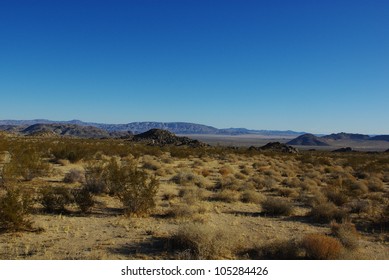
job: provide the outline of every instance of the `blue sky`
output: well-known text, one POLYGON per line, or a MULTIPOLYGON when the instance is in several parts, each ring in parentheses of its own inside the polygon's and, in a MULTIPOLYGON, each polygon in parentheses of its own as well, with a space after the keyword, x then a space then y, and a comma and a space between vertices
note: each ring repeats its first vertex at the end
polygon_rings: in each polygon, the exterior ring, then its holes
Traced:
POLYGON ((0 2, 0 119, 24 119, 43 118, 57 120, 80 119, 86 121, 113 123, 126 123, 136 121, 185 121, 205 124, 217 127, 244 127, 254 129, 288 129, 318 133, 338 132, 342 131, 389 135, 389 1, 331 1, 305 1, 201 0, 73 1, 5 0, 0 2))

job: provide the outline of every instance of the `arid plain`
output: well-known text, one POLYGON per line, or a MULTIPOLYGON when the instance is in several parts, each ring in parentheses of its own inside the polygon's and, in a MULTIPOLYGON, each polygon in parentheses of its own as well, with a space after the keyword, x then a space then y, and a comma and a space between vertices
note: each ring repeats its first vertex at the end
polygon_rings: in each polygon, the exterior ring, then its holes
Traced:
MULTIPOLYGON (((220 139, 213 138, 212 146, 162 145, 129 141, 125 139, 83 139, 40 136, 16 136, 1 134, 0 139, 1 169, 0 228, 0 259, 389 259, 389 153, 381 152, 386 146, 378 146, 378 152, 364 152, 334 153, 327 150, 288 152, 275 149, 265 150, 248 148, 247 141, 234 147, 216 144, 220 139)), ((262 139, 249 144, 260 147, 270 139, 262 139)))

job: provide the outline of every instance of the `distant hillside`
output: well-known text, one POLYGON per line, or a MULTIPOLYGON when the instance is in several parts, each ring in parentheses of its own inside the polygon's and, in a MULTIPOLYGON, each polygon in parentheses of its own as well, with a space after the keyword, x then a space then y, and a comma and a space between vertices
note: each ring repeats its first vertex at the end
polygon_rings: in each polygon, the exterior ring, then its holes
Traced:
POLYGON ((369 139, 369 140, 384 141, 389 141, 389 135, 376 135, 378 136, 374 136, 369 139))
POLYGON ((83 126, 72 124, 35 124, 30 126, 29 126, 21 131, 22 134, 30 136, 47 136, 54 135, 67 136, 71 136, 83 138, 107 138, 111 136, 107 131, 91 126, 83 126))
POLYGON ((68 125, 91 126, 108 131, 109 133, 126 131, 125 132, 131 131, 134 134, 145 132, 151 129, 161 129, 169 131, 176 134, 207 134, 230 135, 235 135, 252 134, 278 137, 291 136, 297 136, 303 134, 303 132, 297 132, 289 130, 285 131, 273 130, 252 130, 244 128, 230 128, 220 129, 210 126, 199 124, 183 122, 134 122, 126 124, 109 124, 85 122, 79 120, 63 121, 52 121, 44 119, 39 119, 35 120, 0 120, 0 126, 0 130, 7 130, 1 128, 1 126, 20 126, 24 128, 36 124, 57 124, 68 125))
POLYGON ((320 137, 323 139, 330 140, 369 140, 371 136, 367 135, 361 134, 345 133, 343 132, 341 133, 332 134, 320 137))
POLYGON ((191 123, 181 122, 172 122, 168 123, 160 122, 132 122, 134 123, 122 124, 97 124, 98 127, 104 129, 108 131, 131 131, 136 134, 148 131, 151 129, 158 129, 167 130, 173 133, 180 134, 217 134, 218 129, 213 127, 204 125, 191 123))
POLYGON ((329 146, 329 144, 322 140, 318 137, 312 134, 304 134, 286 143, 288 145, 292 145, 311 146, 329 146))

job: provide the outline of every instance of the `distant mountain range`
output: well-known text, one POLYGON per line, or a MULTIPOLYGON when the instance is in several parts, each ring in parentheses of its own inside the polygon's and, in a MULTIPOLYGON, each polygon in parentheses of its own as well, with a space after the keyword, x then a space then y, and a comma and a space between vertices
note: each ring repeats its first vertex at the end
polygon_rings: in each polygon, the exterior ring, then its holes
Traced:
POLYGON ((368 140, 375 141, 389 141, 389 135, 380 135, 372 136, 361 134, 346 133, 342 132, 343 133, 339 133, 322 136, 316 136, 312 134, 305 134, 301 135, 294 139, 286 143, 289 145, 312 146, 330 146, 333 141, 345 140, 360 141, 364 141, 368 140))
MULTIPOLYGON (((98 134, 106 135, 103 137, 108 137, 118 133, 129 132, 133 134, 137 134, 145 132, 151 129, 161 129, 169 131, 176 134, 207 134, 230 135, 235 135, 252 134, 279 137, 294 137, 305 133, 288 130, 284 131, 274 130, 252 130, 244 128, 230 128, 220 129, 210 126, 199 124, 183 122, 134 122, 126 124, 109 124, 88 122, 84 122, 79 120, 63 121, 54 121, 43 119, 36 119, 34 120, 0 120, 0 130, 23 133, 23 131, 29 132, 32 130, 27 128, 37 124, 41 125, 33 128, 41 130, 44 129, 52 130, 54 125, 74 125, 84 127, 79 129, 85 131, 85 127, 94 127, 105 131, 104 134, 101 130, 98 134)), ((70 128, 74 129, 77 127, 71 126, 69 127, 62 127, 62 130, 67 130, 67 132, 60 132, 61 135, 84 135, 86 132, 72 132, 70 128)), ((91 134, 95 134, 96 131, 91 134)))
POLYGON ((286 143, 289 145, 312 146, 329 146, 337 141, 343 140, 362 141, 370 140, 383 141, 389 141, 389 135, 381 135, 371 136, 362 134, 344 133, 345 132, 321 136, 288 130, 284 131, 274 130, 252 130, 244 128, 230 128, 220 129, 210 126, 199 124, 183 122, 134 122, 126 124, 111 124, 84 122, 79 120, 63 121, 52 121, 44 119, 38 119, 34 120, 0 120, 0 131, 4 131, 21 135, 32 136, 67 136, 85 138, 127 138, 154 129, 165 130, 175 134, 187 135, 191 134, 216 135, 245 135, 250 134, 254 135, 269 136, 276 138, 296 138, 286 143))

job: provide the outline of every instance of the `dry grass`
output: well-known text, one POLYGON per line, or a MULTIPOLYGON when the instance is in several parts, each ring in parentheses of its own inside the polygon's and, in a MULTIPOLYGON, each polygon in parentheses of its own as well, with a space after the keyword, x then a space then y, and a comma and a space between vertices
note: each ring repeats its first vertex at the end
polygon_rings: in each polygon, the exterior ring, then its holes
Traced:
POLYGON ((23 159, 12 157, 11 162, 1 164, 6 172, 0 188, 0 220, 3 230, 0 234, 0 259, 243 259, 344 259, 375 258, 388 259, 389 221, 389 153, 371 154, 363 153, 339 154, 318 151, 289 155, 272 152, 264 153, 243 148, 232 149, 220 147, 190 148, 186 147, 155 147, 121 140, 37 139, 20 137, 9 140, 0 139, 0 153, 6 151, 13 155, 32 152, 23 159), (23 195, 10 195, 6 190, 11 186, 23 192, 27 191, 32 199, 29 207, 23 207, 23 195), (20 173, 21 166, 34 170, 33 158, 43 167, 44 172, 20 173), (21 226, 14 226, 11 214, 15 214, 15 225, 21 217, 21 226), (17 230, 27 230, 22 234, 14 235, 17 230), (37 227, 45 230, 32 233, 37 227))

